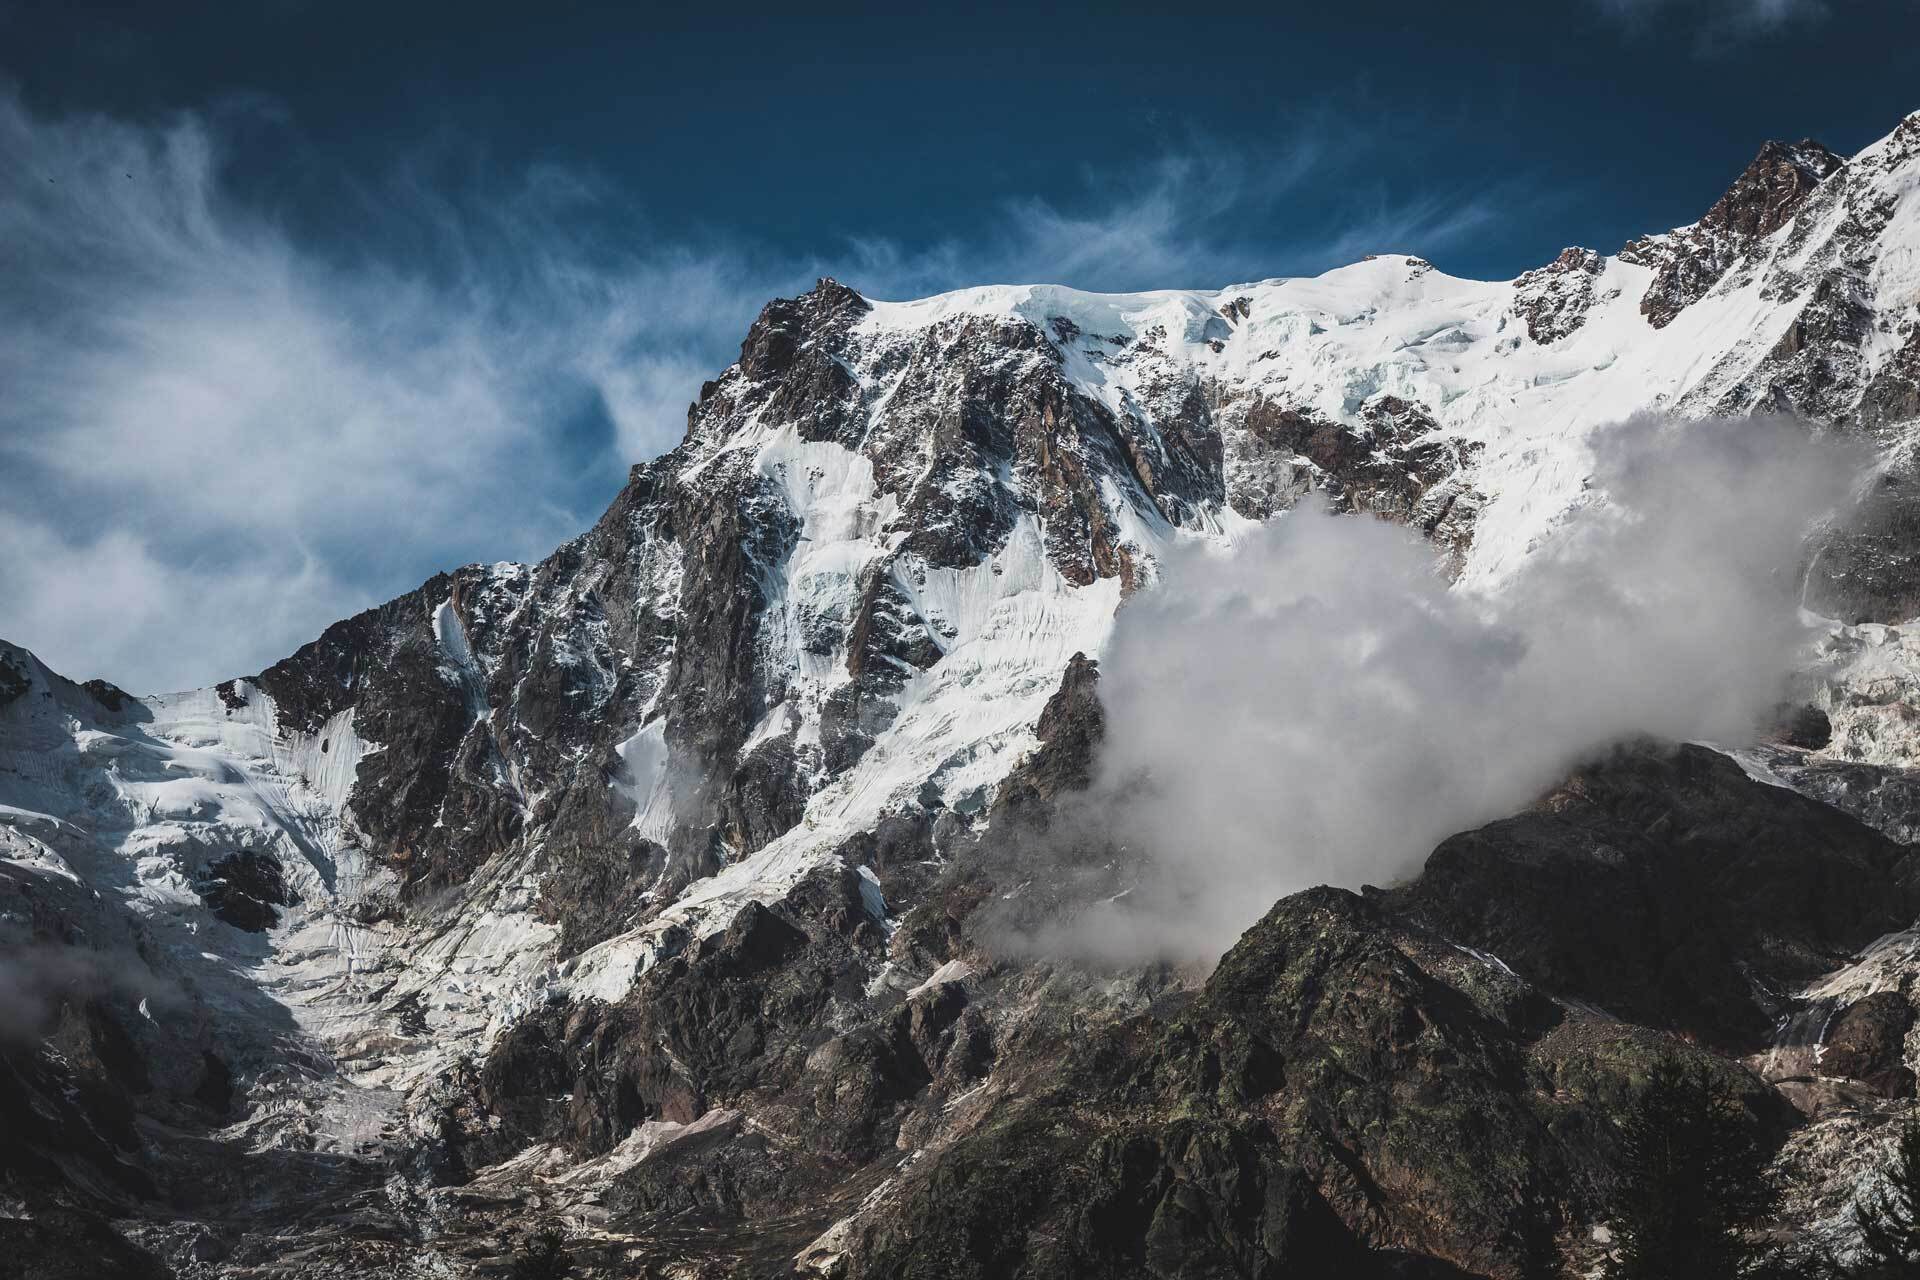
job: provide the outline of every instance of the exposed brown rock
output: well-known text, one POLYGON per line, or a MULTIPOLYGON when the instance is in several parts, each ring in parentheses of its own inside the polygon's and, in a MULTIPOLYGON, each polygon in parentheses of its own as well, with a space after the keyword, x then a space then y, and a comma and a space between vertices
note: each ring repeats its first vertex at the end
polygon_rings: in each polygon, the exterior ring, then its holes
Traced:
POLYGON ((1822 1074, 1853 1078, 1886 1098, 1910 1097, 1914 1092, 1915 1074, 1906 1062, 1905 1039, 1914 1022, 1914 1008, 1903 994, 1890 991, 1869 995, 1849 1005, 1836 1016, 1827 1031, 1818 1066, 1822 1074))
POLYGON ((1515 281, 1515 311, 1525 322, 1529 335, 1535 342, 1546 344, 1557 342, 1580 328, 1594 300, 1594 280, 1603 268, 1605 260, 1596 251, 1569 246, 1548 266, 1525 273, 1515 281))
POLYGON ((1657 267, 1656 275, 1642 299, 1641 310, 1654 328, 1661 328, 1708 291, 1752 244, 1786 225, 1816 187, 1846 162, 1817 142, 1807 140, 1794 145, 1771 140, 1697 224, 1662 237, 1647 237, 1629 244, 1620 252, 1623 259, 1657 267))

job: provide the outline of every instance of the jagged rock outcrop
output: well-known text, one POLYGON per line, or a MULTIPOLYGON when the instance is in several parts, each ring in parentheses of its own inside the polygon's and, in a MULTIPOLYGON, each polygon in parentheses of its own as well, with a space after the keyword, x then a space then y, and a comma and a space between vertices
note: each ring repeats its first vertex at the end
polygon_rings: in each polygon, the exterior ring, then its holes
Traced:
POLYGON ((291 903, 278 860, 267 854, 243 850, 211 862, 196 888, 202 899, 217 917, 241 930, 259 933, 279 922, 278 909, 291 903))
POLYGON ((1552 263, 1521 275, 1516 281, 1514 311, 1525 321, 1529 338, 1538 343, 1554 343, 1570 335, 1582 325, 1594 301, 1594 286, 1604 267, 1604 258, 1595 251, 1575 246, 1565 249, 1552 263))
POLYGON ((4 651, 0 651, 0 707, 16 700, 28 691, 31 682, 23 661, 4 651))
POLYGON ((1066 792, 1085 788, 1091 782, 1097 749, 1105 733, 1105 715, 1098 699, 1099 664, 1078 652, 1069 661, 1059 688, 1046 704, 1033 729, 1040 746, 1011 773, 994 798, 996 814, 1045 822, 1049 801, 1066 792))
POLYGON ((1696 224, 1666 235, 1639 239, 1621 250, 1622 259, 1655 268, 1655 277, 1640 301, 1640 311, 1656 329, 1671 323, 1680 312, 1706 294, 1754 244, 1784 226, 1798 212, 1814 189, 1845 162, 1818 142, 1806 140, 1794 145, 1770 140, 1729 189, 1696 224))

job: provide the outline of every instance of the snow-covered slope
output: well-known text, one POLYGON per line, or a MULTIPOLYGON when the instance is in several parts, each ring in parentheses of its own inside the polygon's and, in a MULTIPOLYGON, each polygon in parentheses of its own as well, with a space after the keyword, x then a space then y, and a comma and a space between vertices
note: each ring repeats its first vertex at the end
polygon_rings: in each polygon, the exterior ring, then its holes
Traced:
MULTIPOLYGON (((1639 241, 1616 257, 1577 248, 1514 281, 1462 281, 1416 258, 1378 257, 1320 275, 1201 290, 1101 296, 1049 285, 981 287, 910 302, 876 302, 832 281, 763 311, 734 364, 703 389, 679 448, 642 466, 598 526, 538 565, 470 566, 337 627, 271 670, 206 691, 142 699, 67 683, 15 648, 0 653, 0 839, 11 867, 78 881, 130 913, 214 1027, 254 1108, 237 1122, 257 1141, 360 1145, 384 1125, 432 1129, 453 1080, 534 1010, 618 1001, 650 966, 734 925, 744 903, 778 901, 818 874, 858 875, 856 899, 884 936, 905 912, 868 865, 874 833, 903 831, 931 859, 986 830, 997 786, 1037 744, 1034 728, 1075 652, 1098 655, 1116 609, 1180 539, 1228 539, 1318 488, 1339 506, 1416 524, 1448 552, 1464 589, 1493 591, 1579 497, 1591 467, 1585 430, 1648 409, 1695 417, 1780 408, 1876 439, 1897 462, 1920 415, 1920 114, 1850 161, 1770 147, 1701 225, 1639 241), (214 907, 263 866, 282 890, 258 933, 227 922, 214 907)), ((1855 688, 1890 689, 1881 707, 1920 703, 1899 624, 1917 575, 1871 536, 1835 555, 1835 753, 1910 764, 1913 735, 1870 726, 1855 688)))

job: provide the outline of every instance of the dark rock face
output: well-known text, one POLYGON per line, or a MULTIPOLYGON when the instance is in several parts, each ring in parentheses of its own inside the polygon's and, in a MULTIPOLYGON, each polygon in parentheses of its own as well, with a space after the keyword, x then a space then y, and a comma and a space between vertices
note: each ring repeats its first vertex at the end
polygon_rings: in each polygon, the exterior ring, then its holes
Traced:
POLYGON ((1914 1010, 1904 995, 1889 991, 1866 996, 1838 1013, 1828 1031, 1819 1065, 1823 1073, 1855 1079, 1888 1098, 1910 1097, 1914 1092, 1915 1076, 1905 1060, 1905 1039, 1914 1022, 1914 1010))
POLYGON ((1813 188, 1845 163, 1844 159, 1809 138, 1794 145, 1773 141, 1764 144, 1753 162, 1701 219, 1702 224, 1750 238, 1765 237, 1786 224, 1794 215, 1813 188))
POLYGON ((1814 706, 1786 704, 1777 709, 1774 727, 1768 736, 1774 743, 1809 750, 1818 750, 1827 746, 1832 740, 1832 725, 1827 713, 1814 706))
POLYGON ((271 855, 253 851, 239 851, 210 863, 195 888, 215 916, 238 928, 250 932, 262 932, 279 922, 275 908, 291 904, 279 862, 271 855))
POLYGON ((332 626, 318 639, 257 676, 250 682, 271 696, 283 729, 319 734, 333 717, 352 708, 358 734, 386 746, 363 762, 352 794, 356 817, 374 845, 399 870, 408 892, 455 882, 514 825, 493 789, 472 786, 475 768, 484 769, 486 746, 470 731, 474 720, 460 676, 445 664, 433 629, 433 610, 452 593, 453 579, 441 574, 412 593, 332 626), (465 799, 476 811, 479 833, 445 822, 442 808, 465 799))
POLYGON ((195 1145, 211 1117, 195 1089, 211 1035, 188 984, 151 967, 153 952, 142 925, 113 900, 61 878, 38 876, 11 864, 0 864, 0 971, 7 983, 0 1012, 0 1195, 10 1207, 0 1224, 0 1272, 30 1277, 163 1276, 171 1274, 156 1258, 125 1240, 110 1220, 146 1211, 174 1190, 166 1178, 169 1162, 195 1145), (162 1019, 145 1017, 139 1003, 147 991, 165 994, 162 1019))
POLYGON ((1326 493, 1335 511, 1368 513, 1414 526, 1457 557, 1465 551, 1481 499, 1464 476, 1478 447, 1444 433, 1423 405, 1383 394, 1362 406, 1360 427, 1337 422, 1258 398, 1233 406, 1242 433, 1256 448, 1246 448, 1227 496, 1236 510, 1252 519, 1268 519, 1314 489, 1326 493))
POLYGON ((23 658, 17 660, 7 652, 0 651, 0 707, 7 705, 25 694, 31 688, 31 679, 23 658))
POLYGON ((1895 456, 1862 499, 1846 526, 1825 537, 1811 566, 1807 586, 1807 607, 1849 623, 1871 622, 1900 623, 1920 614, 1920 468, 1911 456, 1895 456))
POLYGON ((849 1273, 858 1276, 1041 1276, 1334 1275, 1368 1277, 1391 1274, 1347 1230, 1304 1177, 1283 1167, 1256 1135, 1199 1121, 1178 1123, 1163 1135, 1134 1132, 1097 1139, 1089 1129, 1047 1123, 1052 1117, 1028 1116, 970 1142, 965 1160, 945 1159, 917 1184, 900 1222, 873 1231, 849 1273))
POLYGON ((1596 251, 1570 246, 1547 266, 1525 273, 1516 280, 1515 311, 1525 323, 1530 338, 1537 343, 1550 344, 1570 335, 1581 327, 1594 300, 1594 282, 1604 266, 1604 259, 1596 251))
POLYGON ((1906 849, 1851 818, 1792 792, 1754 782, 1733 762, 1700 746, 1628 751, 1581 771, 1533 811, 1451 838, 1435 850, 1418 882, 1378 896, 1392 908, 1429 922, 1452 938, 1496 955, 1544 990, 1592 1002, 1619 1016, 1748 1051, 1764 1047, 1789 989, 1843 964, 1856 948, 1909 922, 1913 910, 1901 871, 1906 849))
MULTIPOLYGON (((1920 776, 1909 770, 1812 756, 1794 750, 1768 749, 1762 754, 1767 767, 1800 791, 1854 817, 1899 842, 1910 845, 1920 840, 1920 776)), ((1904 863, 1901 877, 1910 891, 1920 888, 1915 879, 1916 866, 1904 863)))
POLYGON ((1920 321, 1908 320, 1903 327, 1905 340, 1877 371, 1863 393, 1859 407, 1860 424, 1870 431, 1878 431, 1895 424, 1920 418, 1920 321))
POLYGON ((1095 755, 1105 732, 1105 716, 1097 696, 1098 663, 1079 653, 1072 656, 1059 688, 1049 700, 1034 729, 1042 747, 1020 765, 996 793, 995 814, 1028 815, 1044 822, 1046 802, 1064 793, 1085 788, 1091 781, 1095 755))
POLYGON ((1770 380, 1766 407, 1812 419, 1844 420, 1864 380, 1861 346, 1872 331, 1871 293, 1860 271, 1841 268, 1823 274, 1810 292, 1804 305, 1779 339, 1764 365, 1770 380))
POLYGON ((192 1097, 216 1116, 226 1117, 234 1106, 234 1083, 231 1071, 223 1059, 209 1049, 202 1054, 203 1071, 201 1080, 192 1097))
POLYGON ((1621 256, 1662 268, 1643 305, 1651 320, 1677 313, 1723 277, 1770 302, 1792 302, 1794 315, 1762 359, 1733 355, 1682 400, 1685 411, 1707 413, 1782 412, 1867 435, 1883 446, 1893 440, 1914 383, 1897 339, 1908 335, 1912 323, 1900 301, 1880 295, 1873 266, 1896 203, 1884 187, 1885 166, 1904 163, 1898 130, 1886 149, 1840 165, 1806 144, 1769 154, 1696 226, 1627 247, 1621 256), (1681 287, 1674 273, 1701 272, 1693 286, 1681 287))
POLYGON ((6 1258, 7 1274, 22 1280, 98 1280, 102 1277, 114 1277, 118 1280, 166 1280, 173 1273, 151 1254, 128 1243, 98 1214, 72 1209, 53 1209, 28 1220, 13 1218, 0 1219, 0 1257, 6 1258))
POLYGON ((1641 310, 1653 327, 1662 328, 1708 291, 1752 244, 1787 225, 1812 192, 1846 161, 1810 139, 1795 145, 1769 141, 1739 178, 1694 226, 1666 236, 1639 240, 1621 250, 1621 258, 1657 267, 1656 276, 1642 300, 1641 310))
POLYGON ((561 954, 574 955, 620 932, 636 920, 647 891, 662 881, 668 869, 668 852, 661 846, 616 830, 600 843, 583 842, 578 851, 553 867, 541 886, 540 914, 543 919, 561 928, 561 954))
MULTIPOLYGON (((1603 1114, 1632 1095, 1634 1077, 1661 1054, 1701 1055, 1675 1042, 1637 1044, 1619 1024, 1581 1022, 1576 1034, 1561 1010, 1519 981, 1339 890, 1316 890, 1283 901, 1226 956, 1199 996, 1171 1019, 1126 1018, 1065 1043, 1033 1038, 1003 1056, 999 1071, 1021 1070, 1021 1092, 980 1116, 959 1139, 913 1165, 887 1209, 863 1220, 846 1264, 848 1276, 1524 1275, 1551 1255, 1562 1215, 1588 1213, 1610 1136, 1603 1114)), ((1777 1121, 1778 1109, 1750 1084, 1756 1123, 1777 1121)))
POLYGON ((795 1131, 813 1134, 821 1154, 864 1160, 891 1138, 890 1105, 914 1094, 934 1075, 913 1042, 910 1006, 904 1022, 832 1036, 825 1015, 845 998, 863 952, 878 951, 884 937, 865 909, 852 871, 804 884, 781 911, 751 904, 724 930, 651 968, 629 997, 618 1005, 563 1009, 520 1023, 496 1046, 480 1072, 478 1103, 509 1122, 508 1138, 560 1138, 582 1153, 603 1153, 644 1120, 692 1123, 711 1110, 753 1100, 760 1115, 782 1114, 795 1131))
POLYGON ((119 713, 132 701, 131 697, 123 690, 102 679, 93 679, 82 683, 81 687, 87 691, 103 708, 112 713, 119 713))
MULTIPOLYGON (((384 670, 399 634, 422 621, 416 612, 425 600, 444 594, 448 579, 440 574, 415 592, 330 626, 322 636, 260 674, 253 682, 273 696, 280 721, 286 727, 310 732, 318 729, 328 718, 352 705, 359 690, 373 685, 384 670)), ((229 681, 221 688, 222 698, 229 701, 238 696, 237 682, 229 681)))

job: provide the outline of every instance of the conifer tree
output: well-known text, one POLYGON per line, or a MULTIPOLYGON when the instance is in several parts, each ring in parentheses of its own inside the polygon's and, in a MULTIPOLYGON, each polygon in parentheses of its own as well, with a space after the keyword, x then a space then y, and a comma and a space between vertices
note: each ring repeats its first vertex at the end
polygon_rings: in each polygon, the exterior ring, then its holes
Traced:
POLYGON ((1740 1102, 1728 1086, 1701 1067, 1661 1062, 1623 1126, 1613 1205, 1613 1230, 1619 1248, 1610 1273, 1616 1280, 1733 1280, 1747 1272, 1761 1255, 1744 1231, 1772 1208, 1774 1197, 1764 1178, 1765 1160, 1740 1102))
POLYGON ((1861 1234, 1861 1246, 1849 1274, 1864 1280, 1889 1280, 1920 1277, 1920 1122, 1909 1118, 1898 1134, 1893 1164, 1888 1171, 1886 1188, 1854 1209, 1854 1217, 1861 1234))
POLYGON ((529 1241, 526 1248, 514 1262, 510 1272, 511 1280, 563 1280, 572 1274, 572 1267, 565 1252, 565 1236, 556 1228, 549 1226, 536 1233, 529 1241))

